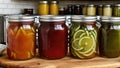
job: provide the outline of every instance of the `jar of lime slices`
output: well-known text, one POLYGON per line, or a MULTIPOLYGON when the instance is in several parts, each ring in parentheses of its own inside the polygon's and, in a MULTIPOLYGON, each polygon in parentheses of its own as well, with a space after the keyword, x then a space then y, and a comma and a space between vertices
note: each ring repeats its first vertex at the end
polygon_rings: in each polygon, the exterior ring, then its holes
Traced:
POLYGON ((70 29, 70 52, 72 56, 83 59, 87 59, 92 58, 96 56, 96 52, 97 40, 97 30, 96 21, 96 17, 94 16, 72 16, 72 25, 70 29))
POLYGON ((111 58, 118 57, 120 54, 120 17, 102 17, 101 19, 101 23, 102 25, 100 29, 98 30, 100 31, 99 34, 99 43, 100 41, 99 50, 100 56, 108 57, 111 58))

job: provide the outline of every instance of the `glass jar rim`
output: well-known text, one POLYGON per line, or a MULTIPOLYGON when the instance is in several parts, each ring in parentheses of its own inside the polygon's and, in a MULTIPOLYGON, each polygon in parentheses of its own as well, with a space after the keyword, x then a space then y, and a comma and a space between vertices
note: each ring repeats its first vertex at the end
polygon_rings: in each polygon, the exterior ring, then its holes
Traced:
POLYGON ((71 17, 73 23, 74 22, 96 22, 97 21, 97 17, 95 16, 90 16, 78 15, 74 15, 71 17))
POLYGON ((8 17, 8 21, 21 22, 22 22, 34 21, 35 16, 31 16, 21 15, 8 15, 10 16, 6 16, 8 17))
POLYGON ((105 23, 109 22, 108 23, 112 22, 116 23, 114 22, 120 22, 120 17, 113 17, 103 16, 99 19, 103 22, 107 22, 105 23))
POLYGON ((45 4, 49 2, 47 1, 41 1, 38 3, 44 3, 45 4))
POLYGON ((44 15, 40 16, 39 20, 42 21, 65 21, 66 19, 66 17, 65 16, 61 16, 57 15, 59 16, 51 15, 44 15))

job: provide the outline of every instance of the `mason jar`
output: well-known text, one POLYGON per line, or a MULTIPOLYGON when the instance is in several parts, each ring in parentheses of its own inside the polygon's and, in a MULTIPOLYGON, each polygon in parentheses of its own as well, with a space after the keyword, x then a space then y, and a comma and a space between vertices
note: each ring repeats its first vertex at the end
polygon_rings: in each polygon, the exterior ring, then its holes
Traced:
POLYGON ((41 1, 40 0, 38 9, 39 13, 38 11, 39 15, 48 15, 49 13, 49 6, 48 1, 41 1))
POLYGON ((45 15, 47 16, 41 16, 40 19, 40 24, 41 24, 38 30, 38 34, 39 50, 39 55, 41 58, 50 59, 57 59, 65 57, 67 55, 68 43, 68 29, 66 25, 65 24, 65 16, 49 16, 45 15))
POLYGON ((101 17, 101 23, 102 25, 100 29, 99 30, 99 42, 100 46, 99 44, 99 50, 100 56, 112 58, 117 57, 120 55, 120 17, 101 17))
POLYGON ((109 5, 104 5, 103 8, 103 16, 112 16, 112 6, 108 4, 109 5))
POLYGON ((78 58, 83 59, 87 59, 92 58, 96 56, 96 52, 97 40, 97 34, 98 36, 96 22, 96 17, 94 16, 72 16, 72 25, 70 29, 70 52, 72 56, 78 58))
POLYGON ((97 15, 102 16, 103 14, 103 5, 98 5, 97 10, 97 15))
POLYGON ((114 16, 118 16, 119 18, 120 14, 120 4, 115 4, 114 8, 113 9, 113 14, 114 16))
POLYGON ((53 15, 58 15, 59 13, 59 5, 57 1, 51 1, 50 6, 50 14, 53 15))
POLYGON ((7 36, 7 54, 10 59, 19 60, 24 60, 29 59, 35 56, 35 48, 36 42, 35 44, 36 40, 35 41, 36 36, 35 38, 36 33, 34 23, 34 17, 29 16, 17 15, 13 15, 8 17, 8 21, 7 36))
POLYGON ((88 5, 87 6, 87 12, 86 10, 87 15, 94 16, 96 15, 96 6, 94 4, 90 4, 88 5))

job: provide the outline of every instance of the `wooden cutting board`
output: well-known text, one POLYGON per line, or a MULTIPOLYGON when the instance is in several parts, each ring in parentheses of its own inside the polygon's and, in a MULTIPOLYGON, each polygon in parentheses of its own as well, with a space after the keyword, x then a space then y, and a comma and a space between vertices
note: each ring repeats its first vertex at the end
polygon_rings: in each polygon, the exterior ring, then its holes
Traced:
POLYGON ((8 58, 5 53, 4 55, 0 57, 0 66, 4 66, 8 68, 116 68, 120 67, 120 57, 116 58, 109 58, 111 59, 106 58, 96 57, 92 59, 86 59, 84 60, 72 58, 68 56, 64 58, 56 60, 52 60, 42 59, 38 57, 33 58, 29 60, 21 61, 16 61, 8 59, 8 58))

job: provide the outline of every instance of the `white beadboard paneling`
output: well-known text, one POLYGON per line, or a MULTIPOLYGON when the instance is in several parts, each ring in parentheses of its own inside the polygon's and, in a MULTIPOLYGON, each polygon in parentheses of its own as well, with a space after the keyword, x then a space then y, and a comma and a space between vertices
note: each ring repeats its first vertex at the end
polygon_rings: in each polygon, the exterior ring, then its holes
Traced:
POLYGON ((11 14, 18 14, 22 13, 21 9, 16 9, 18 8, 14 9, 11 9, 11 14))
POLYGON ((0 14, 3 14, 4 12, 4 10, 2 9, 0 9, 0 14))
POLYGON ((0 9, 5 8, 9 7, 8 6, 8 5, 3 3, 1 4, 0 5, 0 9))
POLYGON ((12 9, 16 7, 15 4, 8 4, 8 9, 12 8, 10 9, 12 9))
POLYGON ((13 1, 11 0, 3 0, 3 3, 11 3, 13 1))
POLYGON ((11 9, 10 9, 6 8, 8 9, 3 9, 3 14, 11 14, 11 9))

